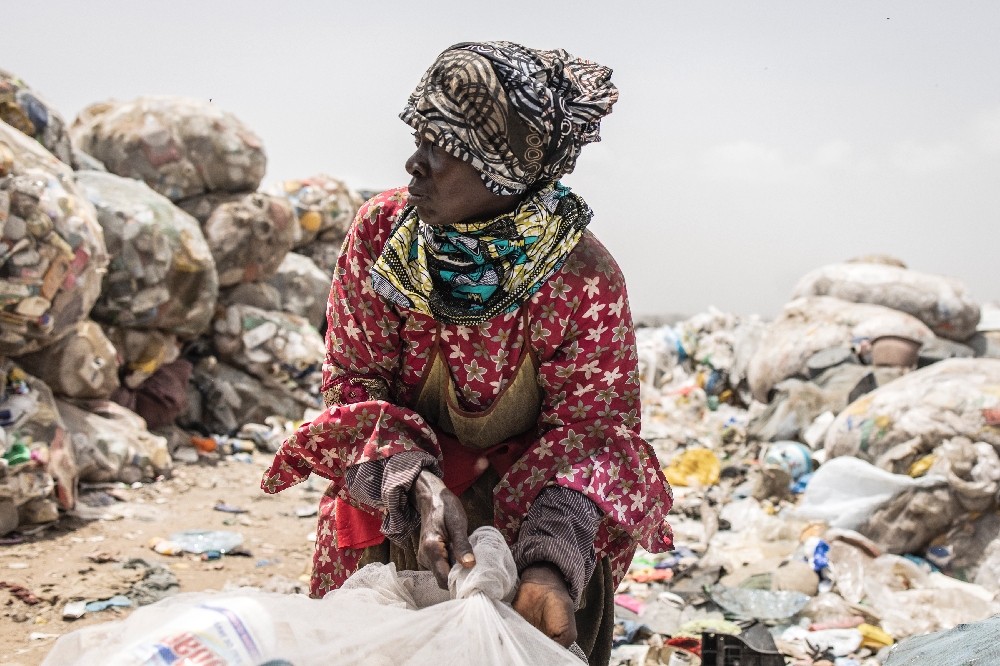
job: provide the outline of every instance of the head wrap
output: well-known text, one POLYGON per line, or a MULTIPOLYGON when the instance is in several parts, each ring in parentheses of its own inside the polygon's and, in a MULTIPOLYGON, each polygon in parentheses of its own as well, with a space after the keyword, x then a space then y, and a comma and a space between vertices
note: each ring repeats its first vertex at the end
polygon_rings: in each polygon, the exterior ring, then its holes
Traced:
POLYGON ((400 118, 437 146, 479 170, 488 189, 498 195, 520 194, 534 187, 552 183, 572 171, 583 145, 599 141, 600 119, 609 113, 619 94, 610 80, 612 70, 591 61, 576 58, 563 50, 536 50, 509 42, 458 43, 441 54, 411 94, 400 118))

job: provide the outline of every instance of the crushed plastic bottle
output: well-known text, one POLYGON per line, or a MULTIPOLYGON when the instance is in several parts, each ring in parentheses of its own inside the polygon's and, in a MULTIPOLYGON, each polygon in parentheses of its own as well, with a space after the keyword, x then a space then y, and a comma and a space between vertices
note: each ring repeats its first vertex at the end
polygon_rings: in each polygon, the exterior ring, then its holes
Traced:
POLYGON ((178 544, 188 553, 199 554, 209 551, 218 551, 224 554, 242 545, 244 539, 241 534, 229 531, 192 530, 180 532, 170 535, 169 541, 178 544))

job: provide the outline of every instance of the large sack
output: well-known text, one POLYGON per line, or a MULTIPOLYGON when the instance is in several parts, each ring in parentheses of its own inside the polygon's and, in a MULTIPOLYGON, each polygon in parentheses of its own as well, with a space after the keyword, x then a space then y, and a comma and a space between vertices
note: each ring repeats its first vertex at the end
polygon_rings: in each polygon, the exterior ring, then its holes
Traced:
POLYGON ((301 247, 309 244, 316 240, 328 242, 342 242, 357 212, 364 203, 364 199, 340 180, 322 174, 300 180, 292 180, 274 184, 265 189, 266 193, 287 198, 294 208, 296 219, 301 229, 301 237, 295 247, 301 247))
POLYGON ((979 305, 971 299, 962 283, 952 278, 922 273, 897 266, 871 263, 845 263, 825 266, 809 273, 800 280, 793 291, 792 297, 829 296, 848 301, 881 305, 913 315, 925 323, 939 336, 958 341, 966 340, 975 333, 980 317, 979 305))
POLYGON ((825 447, 830 458, 848 455, 875 462, 896 447, 901 447, 890 456, 901 469, 932 450, 945 440, 958 436, 989 443, 1000 451, 1000 359, 949 359, 910 373, 858 399, 841 412, 826 434, 825 447))
POLYGON ((236 202, 253 193, 253 191, 244 191, 242 192, 211 192, 187 198, 177 201, 176 205, 196 219, 203 226, 217 207, 223 204, 236 202))
POLYGON ((323 362, 326 353, 324 341, 317 331, 304 319, 281 312, 267 311, 244 305, 231 305, 215 322, 215 346, 221 358, 242 368, 256 377, 283 386, 300 395, 302 390, 314 394, 318 394, 323 362))
POLYGON ((0 119, 21 132, 37 141, 63 163, 74 164, 70 140, 63 117, 43 98, 16 75, 0 69, 0 119))
POLYGON ((187 427, 200 427, 209 433, 234 434, 246 423, 264 424, 267 418, 276 415, 295 421, 303 419, 306 407, 283 389, 267 386, 252 376, 228 365, 219 362, 213 357, 207 357, 196 366, 188 389, 188 410, 177 419, 180 425, 187 427))
POLYGON ((314 327, 319 329, 325 318, 332 280, 330 276, 318 268, 314 262, 305 256, 293 252, 288 254, 278 268, 276 275, 267 282, 279 292, 281 301, 279 310, 304 318, 314 327))
POLYGON ((11 498, 17 505, 23 505, 30 501, 47 497, 54 491, 61 508, 74 509, 77 490, 77 468, 65 425, 60 416, 52 392, 44 382, 26 373, 10 360, 0 360, 0 449, 5 453, 19 443, 31 451, 31 461, 10 466, 6 477, 0 479, 0 501, 11 498))
POLYGON ((0 243, 4 261, 0 269, 0 355, 14 356, 38 350, 56 340, 89 314, 100 293, 102 275, 108 262, 104 239, 93 208, 69 167, 55 158, 38 143, 0 121, 0 226, 3 236, 0 243))
POLYGON ((70 333, 43 350, 19 357, 18 362, 27 371, 45 382, 56 395, 77 399, 107 399, 119 385, 117 350, 104 333, 99 325, 88 319, 75 325, 70 333))
POLYGON ((204 226, 205 235, 217 266, 219 285, 225 287, 245 282, 266 281, 275 275, 286 254, 293 248, 298 236, 298 231, 290 204, 284 199, 259 193, 251 193, 236 201, 220 205, 214 210, 204 226))
POLYGON ((310 259, 321 270, 325 273, 330 276, 334 274, 339 257, 343 248, 343 244, 342 240, 334 241, 316 241, 296 248, 296 252, 310 259))
POLYGON ((754 398, 761 402, 767 402, 771 390, 784 379, 799 375, 805 376, 807 363, 815 352, 831 348, 848 347, 860 340, 875 340, 882 337, 899 337, 921 344, 934 340, 934 335, 926 325, 911 315, 878 305, 854 303, 830 297, 815 296, 806 298, 799 298, 788 303, 781 314, 768 326, 749 364, 747 374, 750 388, 754 398))
POLYGON ((78 116, 70 128, 70 134, 75 145, 104 163, 109 171, 118 175, 143 180, 152 188, 173 201, 211 191, 247 191, 256 189, 265 173, 266 159, 260 139, 236 117, 205 100, 164 96, 149 96, 126 102, 112 100, 91 105, 78 116))
POLYGON ((152 479, 170 467, 171 462, 165 438, 149 433, 143 419, 129 410, 115 403, 102 401, 88 404, 89 412, 67 402, 58 401, 59 412, 70 434, 81 480, 94 482, 117 481, 133 483, 144 478, 152 479))
POLYGON ((79 172, 78 178, 96 208, 111 259, 108 272, 104 277, 102 293, 93 311, 93 318, 111 325, 164 330, 186 337, 195 337, 207 329, 211 321, 218 292, 218 281, 214 261, 198 222, 140 181, 99 172, 79 172))

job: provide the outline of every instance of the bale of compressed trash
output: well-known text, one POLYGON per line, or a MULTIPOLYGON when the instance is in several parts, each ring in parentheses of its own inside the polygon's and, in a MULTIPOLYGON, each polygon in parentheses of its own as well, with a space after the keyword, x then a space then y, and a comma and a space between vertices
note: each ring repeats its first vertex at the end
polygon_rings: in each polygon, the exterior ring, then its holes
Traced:
POLYGON ((181 354, 176 335, 155 330, 144 330, 119 327, 104 327, 105 333, 115 348, 121 360, 121 382, 126 388, 135 389, 150 377, 160 368, 177 360, 181 354))
POLYGON ((334 273, 343 247, 343 240, 336 241, 314 241, 306 245, 296 248, 296 252, 310 259, 321 270, 331 277, 334 273))
POLYGON ((855 401, 840 413, 827 432, 825 448, 829 457, 854 456, 875 463, 888 455, 894 472, 905 473, 914 462, 931 452, 945 440, 959 435, 1000 448, 1000 359, 956 358, 943 361, 907 374, 855 401))
POLYGON ((124 102, 112 100, 91 105, 78 116, 70 128, 70 136, 77 147, 101 161, 111 173, 145 181, 151 188, 174 201, 212 191, 251 191, 256 189, 265 173, 266 159, 260 139, 244 124, 233 115, 204 100, 169 96, 150 96, 124 102))
POLYGON ((115 403, 107 401, 86 403, 87 411, 65 401, 58 401, 58 410, 71 436, 80 480, 94 482, 118 481, 132 483, 146 479, 152 479, 169 469, 171 463, 166 439, 149 433, 143 419, 129 410, 115 403))
POLYGON ((244 305, 237 304, 227 307, 215 322, 215 347, 222 359, 244 369, 258 378, 285 387, 307 401, 315 403, 307 394, 318 394, 323 362, 326 350, 322 337, 306 320, 283 312, 267 311, 244 305))
POLYGON ((94 208, 77 182, 71 168, 58 160, 38 143, 0 121, 0 253, 0 354, 14 356, 38 350, 53 342, 89 314, 100 293, 102 276, 108 261, 102 230, 97 221, 94 208))
POLYGON ((45 382, 56 395, 77 399, 107 399, 119 386, 119 367, 116 348, 108 339, 98 324, 88 319, 76 324, 69 333, 45 349, 18 357, 18 362, 25 370, 45 382))
POLYGON ((331 286, 331 277, 318 268, 314 262, 305 256, 292 252, 285 256, 275 275, 268 282, 280 295, 280 310, 306 319, 314 327, 319 329, 325 318, 331 286))
POLYGON ((64 119, 46 100, 29 86, 20 77, 0 69, 0 119, 24 134, 34 139, 65 164, 73 165, 73 156, 71 144, 64 119))
POLYGON ((0 476, 0 535, 10 531, 29 518, 52 520, 57 505, 67 510, 75 507, 77 492, 77 472, 74 456, 65 426, 60 417, 51 391, 43 381, 29 375, 9 360, 0 360, 0 476), (29 505, 33 508, 30 516, 19 510, 29 505))
POLYGON ((240 192, 210 192, 179 200, 176 205, 193 217, 203 226, 217 207, 223 204, 236 202, 253 193, 253 191, 244 191, 240 192))
POLYGON ((207 330, 213 314, 218 291, 218 278, 213 257, 198 222, 139 180, 91 171, 78 173, 78 179, 96 208, 111 260, 103 282, 103 291, 93 311, 93 317, 109 325, 164 330, 190 339, 207 330))
POLYGON ((302 247, 316 241, 337 243, 342 241, 357 212, 364 203, 364 199, 342 181, 327 175, 321 174, 300 180, 291 180, 273 184, 264 190, 268 194, 287 198, 292 205, 295 213, 295 218, 301 230, 301 237, 295 247, 302 247))
POLYGON ((808 376, 808 362, 813 355, 828 349, 851 347, 865 341, 877 343, 883 339, 908 341, 916 350, 921 345, 934 339, 934 335, 924 323, 911 315, 884 306, 851 302, 824 296, 797 298, 786 305, 782 312, 767 328, 749 363, 747 377, 754 399, 767 403, 771 390, 782 380, 795 376, 808 376))
POLYGON ((206 357, 195 366, 188 392, 188 409, 177 420, 180 425, 201 430, 206 433, 232 434, 248 423, 264 424, 267 418, 276 415, 295 421, 302 419, 306 406, 282 389, 266 386, 258 379, 229 365, 220 362, 214 357, 206 357))
POLYGON ((927 274, 893 265, 862 262, 827 265, 811 272, 801 279, 793 291, 792 297, 829 296, 852 302, 877 304, 911 314, 929 326, 937 336, 963 342, 974 334, 980 319, 980 307, 969 295, 961 282, 949 277, 927 274))
POLYGON ((205 236, 215 260, 220 286, 230 286, 245 282, 266 281, 274 276, 285 256, 293 247, 297 238, 298 227, 295 223, 291 207, 285 199, 253 192, 234 202, 222 204, 215 209, 204 226, 205 236))

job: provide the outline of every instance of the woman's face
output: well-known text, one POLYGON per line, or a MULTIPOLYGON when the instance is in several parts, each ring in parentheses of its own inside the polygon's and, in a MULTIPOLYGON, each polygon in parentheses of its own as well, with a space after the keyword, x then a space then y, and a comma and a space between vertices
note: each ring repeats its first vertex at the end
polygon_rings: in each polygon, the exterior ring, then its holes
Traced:
POLYGON ((405 163, 406 170, 411 176, 409 187, 409 203, 414 205, 420 218, 424 223, 434 226, 451 225, 456 223, 483 221, 514 210, 523 198, 523 195, 502 196, 491 193, 483 182, 478 171, 470 164, 448 154, 425 139, 418 140, 417 149, 405 163))

